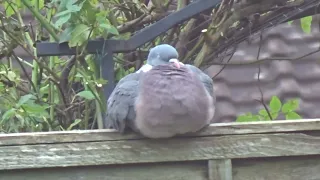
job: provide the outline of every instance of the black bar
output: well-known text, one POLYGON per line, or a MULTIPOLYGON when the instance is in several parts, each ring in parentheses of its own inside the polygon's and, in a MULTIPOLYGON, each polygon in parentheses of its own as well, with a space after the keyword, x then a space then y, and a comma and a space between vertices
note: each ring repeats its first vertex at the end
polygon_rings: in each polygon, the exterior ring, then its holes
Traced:
MULTIPOLYGON (((107 47, 111 47, 113 52, 115 53, 132 51, 146 43, 152 40, 161 34, 164 33, 175 25, 183 22, 200 13, 213 8, 221 2, 221 0, 199 0, 190 4, 184 8, 178 11, 173 13, 144 29, 132 37, 128 40, 92 40, 88 42, 87 48, 87 52, 91 54, 96 54, 98 49, 100 51, 104 43, 107 47)), ((62 43, 62 44, 51 42, 41 42, 36 44, 37 52, 37 56, 52 56, 71 55, 75 55, 75 48, 69 48, 67 43, 62 43)))
MULTIPOLYGON (((221 2, 221 0, 199 0, 195 2, 190 4, 184 8, 178 11, 167 16, 167 17, 160 20, 154 24, 149 26, 145 28, 140 32, 135 35, 129 40, 130 48, 128 51, 131 51, 154 39, 174 26, 183 22, 199 14, 200 13, 213 8, 221 2)), ((116 46, 116 48, 112 50, 114 51, 112 52, 120 52, 124 50, 126 50, 125 47, 116 46)))
POLYGON ((286 21, 285 22, 291 21, 293 20, 300 19, 304 17, 311 16, 318 14, 320 14, 320 6, 316 6, 318 7, 311 7, 296 15, 297 16, 292 17, 286 21))
POLYGON ((113 52, 110 50, 108 50, 106 54, 102 54, 101 64, 101 68, 100 68, 102 73, 102 77, 103 79, 108 81, 106 85, 104 85, 104 90, 105 102, 107 102, 108 98, 112 92, 115 86, 114 75, 114 66, 115 64, 113 60, 113 52))

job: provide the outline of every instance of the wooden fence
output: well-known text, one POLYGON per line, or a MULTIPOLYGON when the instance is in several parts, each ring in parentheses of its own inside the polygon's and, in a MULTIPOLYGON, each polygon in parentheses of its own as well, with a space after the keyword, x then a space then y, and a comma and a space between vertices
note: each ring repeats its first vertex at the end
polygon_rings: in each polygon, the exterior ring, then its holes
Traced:
POLYGON ((111 130, 101 130, 28 133, 6 134, 0 135, 0 180, 39 180, 44 178, 48 180, 145 180, 162 180, 166 179, 183 180, 251 180, 257 179, 268 180, 310 180, 320 179, 320 119, 305 120, 261 122, 247 123, 233 123, 213 124, 202 132, 196 134, 167 139, 155 140, 143 138, 133 134, 121 135, 111 130))

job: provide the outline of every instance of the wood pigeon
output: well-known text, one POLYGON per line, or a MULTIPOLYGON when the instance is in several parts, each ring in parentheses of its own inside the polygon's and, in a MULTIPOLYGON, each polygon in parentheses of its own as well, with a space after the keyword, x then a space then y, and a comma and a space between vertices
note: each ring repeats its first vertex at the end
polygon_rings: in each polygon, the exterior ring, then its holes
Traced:
POLYGON ((146 64, 141 67, 137 72, 129 74, 120 80, 111 94, 107 103, 107 115, 105 121, 105 128, 113 128, 123 134, 128 128, 149 138, 166 138, 181 134, 189 133, 198 131, 209 124, 214 115, 216 98, 213 89, 213 82, 211 78, 195 66, 181 63, 178 59, 178 53, 175 48, 167 44, 161 44, 151 49, 146 64))

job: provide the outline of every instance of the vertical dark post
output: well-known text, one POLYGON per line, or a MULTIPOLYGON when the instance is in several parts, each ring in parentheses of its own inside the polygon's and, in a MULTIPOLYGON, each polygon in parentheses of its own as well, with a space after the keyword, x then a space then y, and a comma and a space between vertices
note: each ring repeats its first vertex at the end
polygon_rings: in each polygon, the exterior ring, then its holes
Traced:
MULTIPOLYGON (((107 83, 103 88, 106 106, 107 106, 107 101, 112 92, 113 91, 115 82, 114 81, 114 67, 113 54, 113 50, 112 52, 111 48, 106 48, 106 53, 102 53, 102 58, 100 63, 101 69, 102 78, 108 81, 107 83)), ((104 109, 101 111, 105 113, 102 114, 102 118, 104 119, 103 126, 103 128, 106 128, 105 120, 106 116, 106 112, 105 114, 106 109, 104 109)))
POLYGON ((104 54, 102 56, 101 64, 102 78, 108 81, 106 85, 104 87, 104 91, 105 101, 106 103, 108 98, 112 92, 114 88, 114 66, 113 55, 113 51, 110 49, 112 48, 106 48, 107 52, 104 54))

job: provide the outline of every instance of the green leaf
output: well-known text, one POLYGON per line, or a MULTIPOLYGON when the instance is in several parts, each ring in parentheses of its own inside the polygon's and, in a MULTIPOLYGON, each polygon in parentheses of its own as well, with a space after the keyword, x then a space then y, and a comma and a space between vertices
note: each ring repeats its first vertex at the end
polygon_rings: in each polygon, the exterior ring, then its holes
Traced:
POLYGON ((272 120, 278 119, 277 118, 279 114, 278 112, 271 112, 271 114, 272 120))
POLYGON ((286 114, 286 113, 297 110, 299 107, 299 100, 297 99, 290 99, 292 100, 288 100, 282 107, 282 113, 286 114))
POLYGON ((266 110, 265 109, 261 109, 259 112, 260 115, 264 116, 268 116, 268 114, 266 110))
POLYGON ((286 22, 290 25, 294 22, 292 21, 291 21, 286 22))
POLYGON ((0 81, 0 91, 4 90, 6 86, 2 83, 0 81))
MULTIPOLYGON (((58 0, 59 1, 59 5, 57 11, 59 12, 66 9, 67 3, 71 1, 64 1, 58 0)), ((56 1, 58 1, 56 0, 54 0, 56 1)))
POLYGON ((131 67, 128 71, 128 74, 135 72, 135 67, 131 67))
POLYGON ((96 16, 96 18, 99 24, 99 27, 106 30, 107 32, 115 35, 119 35, 119 33, 117 29, 117 28, 114 27, 107 18, 105 18, 107 14, 107 12, 103 11, 99 13, 96 16))
POLYGON ((72 36, 70 41, 69 42, 69 46, 72 47, 79 45, 81 45, 87 40, 88 40, 90 32, 90 30, 91 28, 84 24, 78 24, 75 28, 71 34, 72 36))
POLYGON ((14 14, 15 14, 14 8, 15 9, 17 9, 16 3, 15 3, 8 1, 11 3, 7 3, 9 2, 7 1, 4 2, 5 15, 8 17, 10 17, 14 14))
POLYGON ((7 75, 9 80, 11 81, 15 81, 16 75, 13 71, 8 71, 8 74, 7 75))
POLYGON ((71 13, 67 13, 69 14, 66 14, 60 17, 54 24, 56 28, 60 28, 61 26, 67 22, 68 22, 71 17, 71 13))
POLYGON ((116 72, 116 80, 118 81, 125 76, 125 72, 126 73, 123 67, 120 66, 116 72))
POLYGON ((246 122, 259 121, 259 117, 256 115, 252 115, 252 113, 247 113, 243 115, 240 115, 237 117, 236 122, 246 122))
POLYGON ((90 91, 85 91, 87 90, 83 91, 82 91, 76 94, 76 95, 84 98, 90 100, 95 99, 95 98, 94 94, 90 91))
POLYGON ((74 27, 72 26, 70 26, 66 28, 60 35, 59 39, 59 43, 61 43, 69 41, 71 39, 71 35, 74 29, 74 27))
POLYGON ((263 117, 261 118, 263 119, 260 118, 260 120, 266 120, 270 120, 270 118, 267 111, 265 109, 261 109, 259 112, 260 117, 263 117))
POLYGON ((36 6, 36 3, 40 3, 38 5, 40 6, 38 6, 40 10, 44 7, 44 1, 46 0, 30 0, 31 4, 34 6, 36 6))
POLYGON ((43 94, 48 94, 49 92, 48 93, 49 89, 49 84, 46 85, 40 88, 40 93, 43 94))
POLYGON ((16 111, 16 109, 14 108, 12 108, 8 110, 3 114, 2 119, 2 120, 6 120, 9 119, 15 115, 16 111))
POLYGON ((70 130, 75 126, 81 122, 81 119, 77 119, 66 129, 69 130, 70 130))
POLYGON ((270 110, 273 112, 279 112, 281 109, 282 104, 280 100, 277 96, 272 96, 271 100, 269 104, 270 110))
POLYGON ((19 114, 16 114, 15 116, 20 122, 23 127, 25 123, 25 118, 19 114))
POLYGON ((119 35, 119 33, 117 29, 113 26, 109 24, 100 24, 99 26, 104 29, 105 29, 110 33, 115 35, 119 35))
POLYGON ((17 104, 19 105, 17 106, 19 106, 26 103, 27 102, 32 99, 34 100, 37 98, 32 94, 26 94, 28 95, 21 96, 17 104))
POLYGON ((46 105, 40 105, 33 103, 26 103, 28 104, 24 104, 20 106, 25 110, 28 115, 37 117, 40 116, 48 117, 49 115, 46 109, 50 106, 46 105))
POLYGON ((252 115, 250 121, 259 121, 259 115, 252 115))
POLYGON ((104 79, 100 78, 96 80, 96 83, 104 85, 107 84, 108 81, 104 79))
POLYGON ((71 11, 69 10, 64 10, 66 11, 62 11, 56 14, 55 17, 65 16, 66 15, 70 14, 71 16, 71 11))
POLYGON ((247 122, 249 118, 248 117, 247 115, 239 115, 236 120, 236 122, 247 122))
POLYGON ((311 33, 312 16, 307 16, 305 17, 300 19, 300 21, 301 27, 304 32, 308 34, 311 33))
MULTIPOLYGON (((86 0, 82 0, 82 2, 78 4, 73 1, 74 0, 69 0, 67 4, 66 3, 66 7, 69 11, 73 12, 77 12, 81 10, 83 5, 86 0)), ((79 2, 79 1, 80 0, 76 1, 79 2)))
POLYGON ((302 119, 300 115, 297 113, 293 111, 289 112, 286 114, 286 120, 291 120, 302 119))

